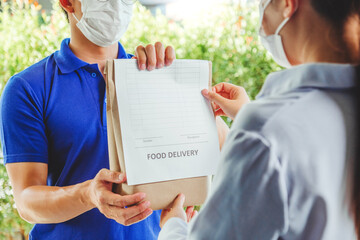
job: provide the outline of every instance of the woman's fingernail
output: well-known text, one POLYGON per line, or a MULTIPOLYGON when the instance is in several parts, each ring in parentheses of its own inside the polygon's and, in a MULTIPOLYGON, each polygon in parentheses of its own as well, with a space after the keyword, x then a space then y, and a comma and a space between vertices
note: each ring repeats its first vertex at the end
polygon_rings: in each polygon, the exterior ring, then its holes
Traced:
POLYGON ((121 173, 119 175, 119 180, 122 180, 120 181, 124 180, 124 175, 125 174, 121 173))
POLYGON ((145 70, 146 69, 146 65, 145 64, 141 64, 140 68, 141 70, 145 70))
POLYGON ((202 94, 207 97, 208 95, 209 97, 209 91, 207 89, 203 89, 205 90, 202 90, 202 94))

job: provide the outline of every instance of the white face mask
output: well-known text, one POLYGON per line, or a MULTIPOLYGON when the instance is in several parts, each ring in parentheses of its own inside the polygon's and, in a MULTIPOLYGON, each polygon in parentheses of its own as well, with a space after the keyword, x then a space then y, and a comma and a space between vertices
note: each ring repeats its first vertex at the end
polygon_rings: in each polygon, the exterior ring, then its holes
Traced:
POLYGON ((79 22, 76 24, 79 29, 88 40, 99 46, 104 47, 110 46, 120 40, 120 39, 126 31, 131 20, 133 7, 133 3, 129 0, 81 0, 81 8, 83 15, 79 21, 73 12, 73 16, 79 22))
POLYGON ((279 26, 276 31, 275 34, 267 36, 266 35, 262 27, 263 18, 265 10, 268 6, 270 4, 271 0, 265 0, 267 1, 263 4, 260 3, 260 25, 259 34, 260 40, 263 45, 267 51, 269 51, 276 63, 283 67, 288 68, 292 67, 286 55, 281 37, 279 33, 285 25, 290 19, 291 18, 286 18, 279 26))

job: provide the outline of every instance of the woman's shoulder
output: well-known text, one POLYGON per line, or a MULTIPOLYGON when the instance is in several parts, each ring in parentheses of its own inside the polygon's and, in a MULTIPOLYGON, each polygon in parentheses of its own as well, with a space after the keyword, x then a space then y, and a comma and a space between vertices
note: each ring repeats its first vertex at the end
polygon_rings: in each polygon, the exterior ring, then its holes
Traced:
POLYGON ((262 132, 264 128, 268 125, 269 121, 279 116, 279 113, 283 112, 299 98, 299 94, 288 94, 285 96, 280 96, 256 100, 247 104, 240 110, 235 119, 232 128, 242 129, 242 130, 254 132, 262 132))

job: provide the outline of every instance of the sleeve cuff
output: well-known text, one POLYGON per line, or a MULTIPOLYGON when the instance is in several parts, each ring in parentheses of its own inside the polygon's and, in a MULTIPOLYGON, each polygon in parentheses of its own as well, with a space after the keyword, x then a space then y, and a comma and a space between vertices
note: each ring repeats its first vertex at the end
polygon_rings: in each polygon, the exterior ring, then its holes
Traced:
POLYGON ((175 217, 170 219, 165 223, 165 224, 160 232, 158 239, 159 240, 185 240, 187 237, 188 224, 180 218, 175 217))
POLYGON ((5 165, 9 163, 14 163, 27 162, 31 162, 44 163, 48 164, 48 158, 47 156, 39 155, 20 154, 19 154, 15 155, 6 155, 3 157, 4 163, 3 161, 4 165, 5 165))

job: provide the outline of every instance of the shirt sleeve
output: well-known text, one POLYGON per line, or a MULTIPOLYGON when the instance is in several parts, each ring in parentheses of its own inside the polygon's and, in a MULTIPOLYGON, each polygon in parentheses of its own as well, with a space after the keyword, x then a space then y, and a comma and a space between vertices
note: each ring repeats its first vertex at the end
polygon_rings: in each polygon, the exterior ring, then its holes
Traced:
POLYGON ((158 239, 159 240, 185 240, 187 237, 187 233, 188 227, 186 222, 179 218, 170 218, 165 224, 160 232, 158 239))
POLYGON ((282 167, 278 159, 272 152, 269 143, 257 133, 240 131, 232 132, 231 131, 223 149, 221 162, 217 173, 215 177, 211 194, 198 215, 189 226, 177 219, 170 222, 166 223, 161 231, 161 239, 176 240, 195 239, 199 240, 206 239, 260 239, 264 240, 277 239, 287 231, 288 223, 287 191, 285 183, 285 178, 282 167))
POLYGON ((26 80, 16 76, 10 79, 3 92, 0 105, 0 132, 5 164, 19 162, 39 162, 48 163, 48 143, 45 130, 45 125, 43 117, 44 108, 42 102, 42 98, 37 95, 26 80))

